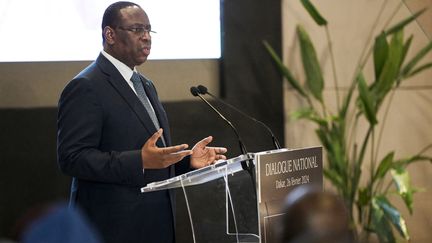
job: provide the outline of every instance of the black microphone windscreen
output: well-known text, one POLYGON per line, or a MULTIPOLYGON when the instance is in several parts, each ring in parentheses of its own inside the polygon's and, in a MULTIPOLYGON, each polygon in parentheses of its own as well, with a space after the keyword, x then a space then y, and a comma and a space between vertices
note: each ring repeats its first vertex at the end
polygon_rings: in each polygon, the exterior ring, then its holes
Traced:
POLYGON ((198 96, 199 92, 198 88, 194 86, 193 85, 190 89, 190 93, 191 92, 193 96, 198 96))
POLYGON ((201 94, 207 94, 208 90, 205 86, 201 85, 198 85, 197 88, 201 94))

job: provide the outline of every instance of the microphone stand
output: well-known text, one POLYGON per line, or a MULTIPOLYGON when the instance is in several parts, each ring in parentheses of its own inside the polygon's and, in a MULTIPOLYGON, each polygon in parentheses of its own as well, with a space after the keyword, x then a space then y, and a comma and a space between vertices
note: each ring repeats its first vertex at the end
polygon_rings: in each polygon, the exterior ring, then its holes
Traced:
MULTIPOLYGON (((191 92, 193 96, 197 96, 203 101, 210 107, 211 107, 213 111, 217 113, 225 122, 229 124, 229 125, 236 135, 237 137, 240 148, 242 154, 247 155, 247 150, 243 142, 242 141, 240 136, 237 130, 231 122, 227 119, 212 105, 201 95, 200 94, 198 88, 197 88, 193 86, 193 87, 190 88, 190 92, 191 92)), ((253 172, 254 168, 254 166, 253 162, 245 161, 247 162, 242 162, 242 168, 250 173, 253 178, 254 178, 253 172)))

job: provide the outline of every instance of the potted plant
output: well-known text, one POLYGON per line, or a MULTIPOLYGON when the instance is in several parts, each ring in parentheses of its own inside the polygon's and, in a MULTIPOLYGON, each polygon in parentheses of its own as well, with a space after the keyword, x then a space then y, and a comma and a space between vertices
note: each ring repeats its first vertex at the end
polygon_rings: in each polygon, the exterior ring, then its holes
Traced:
MULTIPOLYGON (((323 97, 324 79, 314 46, 306 30, 299 24, 296 29, 305 77, 304 82, 300 82, 268 43, 264 40, 264 45, 280 72, 294 90, 306 101, 306 105, 293 113, 291 117, 309 120, 316 125, 316 134, 325 151, 326 165, 323 173, 344 200, 349 211, 354 233, 358 240, 367 238, 373 232, 381 242, 396 242, 395 231, 406 240, 410 239, 408 229, 399 209, 392 204, 388 198, 389 194, 396 192, 403 201, 410 213, 412 213, 413 195, 416 191, 410 182, 410 176, 406 168, 415 162, 424 161, 432 162, 432 158, 426 155, 426 151, 432 148, 432 144, 426 146, 417 153, 405 158, 395 158, 395 151, 388 151, 384 157, 378 159, 378 151, 383 137, 377 126, 378 122, 382 127, 386 122, 388 111, 396 91, 404 81, 421 72, 432 67, 432 63, 420 64, 425 56, 432 48, 432 41, 409 59, 407 57, 414 36, 404 39, 404 28, 422 14, 422 10, 394 25, 384 29, 376 37, 371 47, 365 47, 364 58, 360 60, 348 90, 342 98, 336 82, 336 112, 331 112, 327 103, 323 97), (373 59, 374 75, 370 77, 365 76, 364 68, 369 59, 373 59), (357 124, 364 120, 367 124, 367 131, 357 130, 357 124), (369 163, 368 171, 361 169, 364 163, 369 163), (383 118, 378 120, 378 112, 383 112, 383 118)), ((318 25, 325 28, 333 71, 335 64, 327 22, 309 0, 301 0, 302 5, 318 25)), ((335 83, 337 79, 334 71, 334 79, 335 83)))

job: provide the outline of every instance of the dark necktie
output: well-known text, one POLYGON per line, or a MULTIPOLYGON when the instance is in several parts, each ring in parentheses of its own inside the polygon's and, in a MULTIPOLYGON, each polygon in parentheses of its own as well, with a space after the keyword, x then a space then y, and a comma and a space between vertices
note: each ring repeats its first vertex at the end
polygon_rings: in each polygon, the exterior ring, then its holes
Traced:
MULTIPOLYGON (((160 127, 159 123, 156 115, 153 108, 152 107, 150 102, 144 89, 143 83, 139 74, 135 72, 134 71, 131 80, 132 82, 138 97, 147 111, 157 131, 160 127)), ((165 146, 165 142, 163 136, 162 135, 162 140, 165 146)))

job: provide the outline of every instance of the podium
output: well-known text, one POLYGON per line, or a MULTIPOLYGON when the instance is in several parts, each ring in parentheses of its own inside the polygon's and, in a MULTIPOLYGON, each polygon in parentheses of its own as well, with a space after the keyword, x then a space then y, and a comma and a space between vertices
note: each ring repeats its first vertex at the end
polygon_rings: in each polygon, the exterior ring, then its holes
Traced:
POLYGON ((186 224, 190 226, 176 230, 189 231, 190 237, 187 241, 196 243, 250 242, 271 243, 276 242, 281 218, 283 216, 282 207, 284 199, 291 190, 298 186, 309 184, 322 187, 323 180, 322 171, 322 147, 312 147, 310 148, 273 150, 246 154, 226 160, 221 160, 214 164, 162 181, 150 183, 141 189, 141 193, 150 193, 154 191, 171 189, 176 190, 178 199, 184 200, 185 216, 188 220, 184 220, 181 225, 186 224), (247 164, 252 170, 245 169, 247 164))

